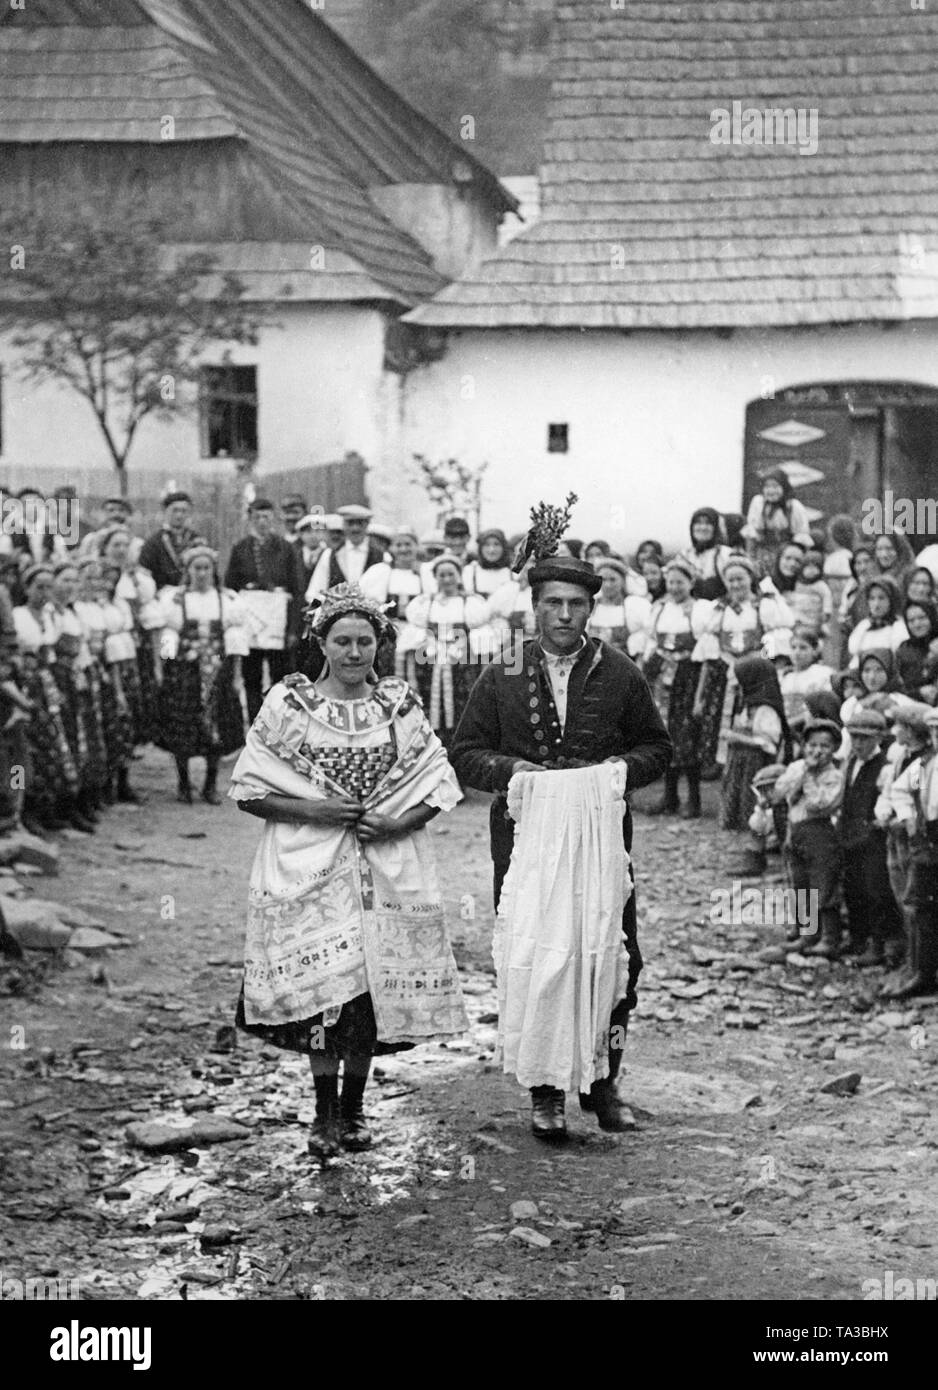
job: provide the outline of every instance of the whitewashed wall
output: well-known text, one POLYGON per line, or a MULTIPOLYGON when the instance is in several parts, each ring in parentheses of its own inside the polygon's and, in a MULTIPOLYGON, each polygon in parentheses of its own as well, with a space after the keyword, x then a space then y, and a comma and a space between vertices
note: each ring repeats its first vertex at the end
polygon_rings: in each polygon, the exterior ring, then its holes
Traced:
MULTIPOLYGON (((233 346, 232 361, 238 364, 258 363, 259 421, 259 474, 340 459, 351 450, 370 460, 380 455, 383 436, 382 388, 385 321, 377 310, 352 306, 287 305, 276 308, 274 323, 262 330, 257 346, 233 346)), ((0 365, 3 371, 3 447, 0 470, 7 487, 35 477, 54 485, 69 481, 72 473, 113 475, 110 457, 89 405, 74 393, 54 385, 26 386, 15 378, 15 353, 7 340, 0 339, 0 365)), ((146 472, 171 477, 175 471, 198 469, 208 477, 231 470, 231 462, 201 458, 198 418, 194 412, 173 422, 145 419, 138 432, 127 464, 132 488, 135 473, 146 472)))
MULTIPOLYGON (((455 456, 472 465, 489 460, 482 521, 521 530, 531 503, 541 498, 560 501, 570 488, 580 495, 571 532, 585 539, 600 535, 629 550, 649 535, 669 545, 685 542, 688 514, 700 504, 737 511, 741 504, 745 407, 764 391, 809 382, 851 378, 908 380, 938 386, 938 323, 921 323, 885 329, 878 327, 713 334, 523 332, 465 332, 452 337, 444 360, 409 374, 387 440, 384 469, 402 468, 415 450, 439 458, 455 456), (565 455, 547 453, 547 426, 551 421, 570 424, 570 451, 565 455)), ((421 523, 433 516, 411 489, 400 491, 399 508, 419 506, 421 523)))

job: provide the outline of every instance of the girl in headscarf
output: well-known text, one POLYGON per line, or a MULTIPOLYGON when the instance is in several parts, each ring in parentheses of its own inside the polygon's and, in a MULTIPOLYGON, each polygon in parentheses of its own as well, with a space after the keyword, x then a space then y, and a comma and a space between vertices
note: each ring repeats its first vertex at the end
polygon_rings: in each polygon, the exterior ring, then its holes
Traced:
POLYGON ((377 648, 394 635, 381 606, 346 583, 324 593, 306 616, 326 660, 316 682, 293 674, 270 689, 232 774, 229 796, 243 809, 266 820, 251 874, 243 987, 235 1022, 271 1044, 308 1058, 316 1093, 316 1120, 307 1139, 310 1153, 324 1164, 341 1150, 364 1151, 372 1142, 362 1106, 373 1056, 465 1031, 467 1022, 443 910, 428 822, 460 801, 458 782, 409 685, 395 677, 375 679, 377 648))
POLYGON ((18 684, 34 707, 27 730, 30 759, 29 775, 25 791, 23 825, 36 834, 42 829, 63 829, 70 823, 80 788, 79 773, 68 737, 61 694, 53 675, 58 633, 52 605, 53 571, 50 565, 41 562, 27 566, 21 575, 27 603, 13 609, 17 641, 18 684))
POLYGON ((194 757, 205 758, 206 774, 200 798, 211 805, 219 805, 222 799, 216 788, 220 758, 241 748, 244 742, 244 686, 241 670, 242 658, 250 653, 250 620, 236 593, 218 586, 217 553, 206 544, 196 544, 182 556, 184 583, 178 589, 161 591, 160 604, 163 625, 160 649, 160 745, 173 755, 177 771, 177 801, 192 804, 188 762, 194 757))
POLYGON ((487 599, 503 584, 510 579, 512 555, 504 532, 496 527, 480 532, 477 538, 477 558, 469 562, 463 569, 463 589, 466 594, 474 594, 487 599))
POLYGON ((763 480, 761 490, 752 498, 743 530, 749 556, 764 573, 770 573, 780 549, 788 542, 796 541, 806 547, 813 545, 808 515, 803 505, 794 497, 792 485, 785 471, 779 468, 768 473, 763 480))
POLYGON ((735 664, 735 675, 738 688, 736 708, 727 738, 728 753, 721 794, 721 828, 728 830, 745 830, 757 802, 751 784, 756 773, 766 765, 789 761, 791 754, 791 739, 776 671, 770 660, 750 655, 735 664))
POLYGON ((896 661, 899 678, 904 692, 912 698, 934 705, 935 679, 938 668, 938 609, 930 600, 911 600, 906 603, 903 616, 909 635, 896 649, 896 661))
POLYGON ((936 584, 930 570, 923 566, 916 566, 907 574, 903 588, 903 592, 906 602, 920 602, 925 601, 934 602, 936 598, 936 584))
POLYGON ((679 777, 685 775, 688 789, 687 804, 682 814, 688 819, 700 817, 700 750, 699 722, 693 714, 701 667, 693 658, 694 649, 705 631, 711 605, 707 600, 692 598, 692 587, 697 577, 696 565, 686 557, 678 556, 666 566, 667 597, 656 602, 651 609, 644 641, 642 668, 658 709, 672 739, 674 749, 671 766, 666 775, 663 799, 652 810, 652 814, 675 814, 679 809, 679 777))
POLYGON ((627 592, 649 597, 653 600, 663 597, 665 590, 665 584, 663 571, 665 562, 663 546, 656 539, 649 539, 642 542, 637 549, 633 566, 628 567, 629 581, 627 592))
POLYGON ((915 555, 907 538, 899 532, 893 532, 877 537, 873 546, 876 568, 878 573, 891 579, 901 588, 907 575, 915 566, 915 555))
POLYGON ((588 630, 591 636, 599 638, 628 655, 636 657, 644 647, 644 635, 651 608, 649 599, 626 593, 627 570, 624 562, 614 557, 609 557, 595 566, 603 582, 588 623, 588 630))
POLYGON ((724 596, 726 591, 722 576, 723 569, 731 554, 729 547, 722 543, 721 518, 717 509, 702 506, 693 513, 690 522, 690 535, 691 545, 678 553, 681 558, 691 561, 697 574, 693 591, 695 598, 711 601, 724 596))
POLYGON ((903 620, 899 615, 900 591, 896 583, 887 575, 873 577, 866 582, 864 600, 868 616, 860 621, 851 631, 848 641, 851 666, 856 667, 863 652, 873 649, 888 649, 894 653, 909 634, 903 620))
POLYGON ((848 642, 849 634, 860 621, 867 616, 865 605, 865 585, 876 573, 876 569, 872 546, 862 545, 855 548, 849 561, 850 576, 843 589, 837 615, 841 639, 838 661, 844 667, 849 659, 848 642))
POLYGON ((701 740, 702 780, 715 780, 720 774, 719 764, 725 761, 725 735, 729 727, 735 701, 736 687, 733 669, 736 662, 747 654, 765 654, 771 659, 787 647, 788 635, 795 619, 783 597, 772 589, 756 594, 755 589, 756 571, 752 562, 744 556, 731 556, 723 570, 727 594, 713 603, 705 632, 695 649, 693 660, 703 663, 695 706, 695 715, 701 722, 701 740))

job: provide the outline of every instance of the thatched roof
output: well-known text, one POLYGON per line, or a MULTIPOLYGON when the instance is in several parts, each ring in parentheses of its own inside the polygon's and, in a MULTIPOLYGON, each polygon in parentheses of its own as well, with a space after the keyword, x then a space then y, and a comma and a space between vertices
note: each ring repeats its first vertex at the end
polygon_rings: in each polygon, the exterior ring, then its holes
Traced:
POLYGON ((624 0, 623 5, 559 0, 551 64, 554 75, 542 174, 542 212, 539 222, 407 318, 414 323, 449 327, 692 328, 778 326, 938 317, 938 4, 916 10, 905 0, 624 0), (712 111, 745 108, 817 111, 818 152, 799 153, 798 147, 712 143, 712 111))

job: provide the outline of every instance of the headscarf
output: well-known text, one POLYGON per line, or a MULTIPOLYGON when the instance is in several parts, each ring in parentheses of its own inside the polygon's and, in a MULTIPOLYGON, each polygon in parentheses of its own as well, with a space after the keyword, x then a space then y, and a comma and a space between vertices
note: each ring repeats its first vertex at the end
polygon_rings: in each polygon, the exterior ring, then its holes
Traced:
POLYGON ((859 581, 859 577, 857 573, 855 561, 858 554, 862 553, 869 557, 875 567, 875 558, 872 546, 865 544, 853 547, 849 563, 850 569, 853 577, 859 581))
POLYGON ((644 541, 638 546, 636 551, 635 568, 639 567, 641 553, 647 549, 653 551, 659 563, 663 566, 664 562, 664 549, 660 542, 654 539, 649 539, 644 541))
POLYGON ((859 675, 859 671, 855 668, 848 668, 833 674, 831 678, 831 688, 841 702, 846 700, 845 688, 848 681, 862 686, 859 675))
POLYGON ((899 684, 894 656, 891 650, 877 648, 861 652, 857 670, 861 683, 864 668, 872 660, 879 664, 887 675, 887 684, 879 692, 867 692, 867 694, 883 694, 895 692, 899 689, 899 684))
POLYGON ((938 607, 932 600, 908 600, 905 604, 903 610, 903 617, 908 628, 907 614, 911 608, 921 609, 929 619, 930 627, 929 633, 922 637, 917 638, 910 635, 900 646, 917 648, 923 652, 927 652, 930 642, 938 636, 938 607))
POLYGON ((507 539, 503 531, 497 527, 480 532, 476 539, 477 563, 481 569, 492 570, 505 568, 511 565, 512 553, 509 548, 507 539), (482 553, 483 544, 490 539, 496 540, 501 548, 501 556, 494 561, 485 559, 482 553))
MULTIPOLYGON (((887 574, 878 574, 872 576, 865 584, 863 590, 864 599, 868 612, 870 592, 876 587, 886 594, 889 604, 889 609, 885 618, 876 621, 875 626, 880 627, 890 626, 895 622, 898 615, 901 599, 901 591, 896 581, 887 574)), ((874 620, 870 619, 872 626, 874 620)))
POLYGON ((783 700, 777 672, 772 662, 764 657, 752 655, 741 658, 735 663, 734 671, 739 687, 738 700, 744 709, 750 710, 765 704, 777 712, 781 723, 787 758, 790 754, 791 735, 785 714, 783 700))
POLYGON ((907 602, 921 602, 921 600, 912 600, 908 598, 908 587, 914 577, 919 574, 923 574, 927 576, 930 584, 928 599, 934 601, 936 593, 936 586, 934 577, 929 569, 924 566, 917 565, 907 572, 903 579, 902 590, 907 602))
POLYGON ((721 544, 721 520, 719 512, 715 509, 710 507, 700 507, 692 514, 689 527, 691 543, 695 553, 700 554, 721 544), (693 530, 696 523, 701 520, 709 523, 713 529, 713 535, 710 541, 702 544, 695 540, 693 530))
POLYGON ((800 570, 792 576, 786 576, 781 573, 780 566, 781 555, 787 550, 797 547, 801 553, 803 559, 807 552, 805 547, 794 541, 786 541, 780 547, 777 554, 775 555, 770 577, 773 585, 779 593, 789 593, 794 591, 800 576, 800 570))
POLYGON ((781 511, 788 515, 790 501, 793 496, 793 488, 790 480, 783 469, 778 468, 771 471, 763 477, 760 489, 763 496, 763 517, 767 518, 772 512, 781 511), (782 497, 777 503, 769 503, 764 497, 764 486, 767 481, 776 481, 782 489, 782 497))

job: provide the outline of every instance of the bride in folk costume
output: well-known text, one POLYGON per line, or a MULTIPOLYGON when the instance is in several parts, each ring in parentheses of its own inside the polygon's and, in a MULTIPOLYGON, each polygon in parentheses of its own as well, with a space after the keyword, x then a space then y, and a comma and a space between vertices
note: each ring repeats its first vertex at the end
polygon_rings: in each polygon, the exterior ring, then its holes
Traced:
POLYGON ((363 1097, 372 1057, 431 1039, 459 1034, 468 1026, 448 935, 427 822, 462 799, 455 775, 412 690, 400 677, 374 678, 374 665, 394 631, 381 606, 354 585, 341 584, 319 596, 307 611, 307 626, 321 646, 326 664, 315 683, 297 672, 274 686, 267 696, 234 769, 229 794, 240 808, 267 820, 250 879, 243 993, 238 1009, 238 1024, 274 1045, 309 1055, 316 1094, 316 1120, 309 1138, 310 1153, 324 1161, 343 1147, 356 1152, 372 1142, 363 1113, 363 1097), (343 1067, 341 1100, 337 1086, 340 1063, 343 1067))

